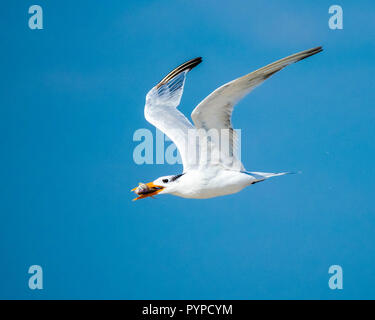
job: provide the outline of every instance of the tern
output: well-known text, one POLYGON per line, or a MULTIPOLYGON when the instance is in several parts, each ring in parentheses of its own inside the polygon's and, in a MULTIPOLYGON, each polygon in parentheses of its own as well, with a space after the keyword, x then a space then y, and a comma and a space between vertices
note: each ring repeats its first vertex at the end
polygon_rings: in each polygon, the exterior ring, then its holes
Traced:
POLYGON ((272 177, 285 175, 292 172, 267 173, 263 172, 252 172, 246 171, 238 156, 238 139, 236 133, 231 124, 231 116, 234 106, 257 86, 274 74, 291 64, 323 51, 321 46, 302 51, 284 58, 225 84, 215 90, 196 106, 191 115, 194 125, 177 109, 182 96, 187 73, 202 62, 202 58, 198 57, 184 63, 171 71, 155 86, 147 93, 144 113, 146 120, 160 130, 174 142, 181 156, 183 167, 183 172, 179 174, 160 177, 149 183, 140 183, 138 187, 131 189, 139 196, 133 200, 141 199, 159 194, 170 194, 185 198, 205 199, 237 193, 248 186, 272 177))

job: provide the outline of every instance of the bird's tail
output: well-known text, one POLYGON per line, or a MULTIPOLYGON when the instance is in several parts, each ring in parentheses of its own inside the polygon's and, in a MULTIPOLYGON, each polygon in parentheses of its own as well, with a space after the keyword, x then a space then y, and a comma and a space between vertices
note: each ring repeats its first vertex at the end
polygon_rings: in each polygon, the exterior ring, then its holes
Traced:
POLYGON ((295 174, 298 172, 284 172, 274 173, 256 172, 244 172, 247 174, 255 178, 256 179, 253 183, 253 184, 259 182, 260 182, 272 177, 285 175, 288 174, 295 174))

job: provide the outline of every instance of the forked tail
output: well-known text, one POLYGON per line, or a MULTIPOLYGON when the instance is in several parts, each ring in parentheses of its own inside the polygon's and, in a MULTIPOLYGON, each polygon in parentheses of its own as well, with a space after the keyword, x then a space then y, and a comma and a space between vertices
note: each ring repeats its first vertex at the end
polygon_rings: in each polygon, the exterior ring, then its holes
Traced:
POLYGON ((256 172, 251 172, 243 171, 243 173, 247 173, 246 174, 251 176, 256 179, 252 184, 263 181, 267 179, 272 177, 285 175, 288 174, 294 174, 297 172, 286 172, 274 173, 256 172))

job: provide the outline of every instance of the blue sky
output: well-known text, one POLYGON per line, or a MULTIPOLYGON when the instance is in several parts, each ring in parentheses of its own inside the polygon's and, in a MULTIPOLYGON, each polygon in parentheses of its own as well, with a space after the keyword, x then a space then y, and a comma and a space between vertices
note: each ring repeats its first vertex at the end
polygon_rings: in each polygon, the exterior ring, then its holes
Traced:
POLYGON ((7 1, 3 6, 0 31, 2 40, 0 94, 1 179, 0 270, 1 275, 0 298, 31 299, 375 299, 375 216, 374 205, 375 175, 374 163, 375 149, 374 71, 375 5, 373 1, 317 1, 311 2, 279 1, 109 1, 66 1, 7 1), (323 53, 293 65, 268 80, 239 104, 233 115, 234 126, 242 130, 242 159, 247 169, 253 171, 302 171, 302 174, 282 177, 254 185, 235 195, 206 200, 188 200, 167 195, 135 202, 129 191, 140 181, 150 181, 160 176, 182 172, 179 165, 136 165, 133 161, 133 132, 140 128, 154 129, 143 117, 145 93, 172 68, 190 58, 202 55, 204 62, 189 74, 180 108, 187 116, 203 98, 220 85, 277 59, 322 44, 323 53), (44 273, 44 290, 28 289, 28 267, 34 264, 42 265, 44 273), (44 30, 28 29, 28 8, 33 4, 42 5, 44 13, 44 30), (329 30, 328 7, 340 3, 344 12, 344 30, 329 30), (328 286, 328 267, 341 264, 344 274, 344 289, 332 291, 328 286))

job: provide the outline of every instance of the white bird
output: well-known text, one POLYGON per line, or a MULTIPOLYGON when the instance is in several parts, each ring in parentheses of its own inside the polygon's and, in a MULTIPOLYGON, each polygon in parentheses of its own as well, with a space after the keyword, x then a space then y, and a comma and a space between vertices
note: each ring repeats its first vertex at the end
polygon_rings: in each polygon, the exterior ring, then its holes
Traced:
POLYGON ((144 111, 146 120, 164 133, 174 142, 180 153, 183 165, 183 173, 174 175, 160 177, 152 182, 140 185, 132 190, 139 196, 133 200, 136 200, 159 194, 171 194, 186 198, 204 199, 236 193, 248 186, 271 177, 284 175, 290 172, 270 173, 246 171, 238 156, 236 132, 232 129, 231 116, 235 104, 265 80, 288 65, 311 56, 322 51, 322 47, 316 47, 292 55, 277 61, 244 76, 227 83, 218 88, 209 95, 193 110, 191 117, 195 126, 177 109, 182 96, 187 73, 203 61, 200 57, 188 61, 173 70, 148 92, 144 111))

